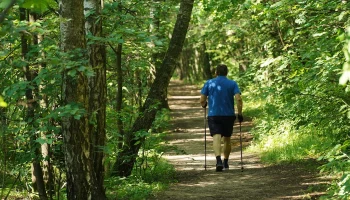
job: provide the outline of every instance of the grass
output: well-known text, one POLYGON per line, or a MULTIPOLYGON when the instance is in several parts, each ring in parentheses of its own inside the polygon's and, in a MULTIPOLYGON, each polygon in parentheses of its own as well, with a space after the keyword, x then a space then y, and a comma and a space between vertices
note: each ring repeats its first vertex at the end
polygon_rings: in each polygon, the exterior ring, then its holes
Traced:
POLYGON ((260 139, 258 141, 254 141, 248 150, 254 152, 260 152, 262 162, 271 164, 276 163, 287 161, 298 161, 302 160, 306 158, 318 158, 322 152, 331 147, 332 142, 327 138, 319 136, 308 129, 304 130, 285 129, 282 133, 281 130, 271 130, 271 132, 276 131, 275 134, 260 135, 260 139))
POLYGON ((325 137, 320 134, 322 131, 311 125, 297 127, 296 122, 292 119, 277 117, 275 116, 278 111, 276 107, 268 103, 268 100, 260 98, 251 93, 246 93, 242 95, 247 97, 244 102, 244 115, 252 119, 255 126, 251 131, 254 137, 252 145, 246 150, 260 154, 262 162, 270 164, 277 164, 283 162, 293 162, 311 158, 318 158, 323 153, 332 147, 332 142, 330 138, 325 137))

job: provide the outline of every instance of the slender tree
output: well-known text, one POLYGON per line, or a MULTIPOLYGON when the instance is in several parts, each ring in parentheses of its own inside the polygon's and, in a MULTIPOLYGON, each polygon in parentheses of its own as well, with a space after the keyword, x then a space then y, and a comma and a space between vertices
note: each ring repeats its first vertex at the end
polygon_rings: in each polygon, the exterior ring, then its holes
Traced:
MULTIPOLYGON (((103 185, 104 179, 103 157, 104 158, 103 148, 105 144, 106 136, 106 90, 107 92, 106 83, 106 65, 105 48, 103 44, 95 42, 92 42, 87 46, 89 59, 89 63, 93 70, 94 74, 93 76, 89 78, 89 113, 90 119, 89 128, 91 139, 90 154, 92 158, 92 188, 92 198, 101 200, 106 199, 103 185)), ((96 38, 102 37, 102 21, 100 17, 103 1, 101 0, 84 0, 84 9, 87 16, 85 27, 87 35, 91 35, 96 38)))
POLYGON ((203 42, 201 46, 201 52, 203 60, 202 62, 203 66, 203 78, 207 80, 207 79, 211 79, 213 75, 212 74, 210 67, 210 59, 209 54, 210 53, 206 52, 207 48, 205 42, 203 42))
POLYGON ((138 152, 144 140, 142 136, 139 140, 135 140, 134 138, 138 132, 146 131, 150 128, 161 105, 161 103, 166 97, 166 90, 175 69, 178 64, 178 62, 186 36, 191 16, 194 0, 182 0, 177 18, 168 49, 162 63, 160 69, 156 71, 156 77, 151 86, 150 92, 149 92, 141 113, 135 121, 132 128, 125 136, 130 138, 125 141, 129 141, 129 143, 124 145, 120 152, 117 156, 117 160, 113 167, 113 175, 124 176, 128 176, 130 175, 138 154, 138 152))
MULTIPOLYGON (((38 95, 38 85, 33 82, 33 81, 37 75, 37 67, 32 67, 28 64, 26 64, 23 69, 26 80, 31 83, 31 87, 27 87, 25 94, 27 101, 26 120, 29 126, 30 142, 30 147, 34 152, 34 157, 32 163, 32 179, 34 190, 38 191, 40 199, 47 199, 47 196, 43 176, 43 171, 40 162, 41 155, 40 146, 36 141, 39 136, 35 130, 39 128, 35 121, 36 117, 37 119, 36 113, 39 109, 39 105, 37 101, 38 95)), ((38 40, 37 35, 34 34, 32 40, 33 44, 30 43, 27 37, 24 33, 21 37, 21 43, 22 57, 24 61, 27 61, 31 45, 37 45, 38 40)), ((26 21, 35 22, 36 14, 30 13, 25 8, 20 8, 20 21, 26 21)))

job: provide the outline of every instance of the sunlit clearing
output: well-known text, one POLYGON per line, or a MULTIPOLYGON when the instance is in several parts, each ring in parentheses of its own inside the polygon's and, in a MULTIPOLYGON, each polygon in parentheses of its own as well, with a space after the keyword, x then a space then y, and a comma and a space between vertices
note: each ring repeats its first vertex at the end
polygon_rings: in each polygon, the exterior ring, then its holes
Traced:
POLYGON ((278 127, 272 128, 268 134, 260 136, 259 141, 255 141, 247 151, 258 152, 261 154, 261 158, 263 162, 271 163, 285 161, 301 160, 307 157, 312 158, 317 158, 319 154, 321 148, 326 148, 331 142, 327 140, 327 138, 319 136, 314 130, 310 129, 310 127, 306 128, 301 128, 296 131, 288 121, 284 121, 284 123, 280 123, 278 127))

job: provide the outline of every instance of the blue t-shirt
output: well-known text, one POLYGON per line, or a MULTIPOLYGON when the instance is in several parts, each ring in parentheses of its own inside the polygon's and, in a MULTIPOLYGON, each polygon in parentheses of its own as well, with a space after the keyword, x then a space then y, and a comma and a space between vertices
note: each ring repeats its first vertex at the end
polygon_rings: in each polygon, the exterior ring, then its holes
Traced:
POLYGON ((219 76, 215 78, 208 80, 204 85, 200 93, 208 97, 208 108, 209 106, 208 116, 234 116, 234 95, 239 93, 240 94, 241 93, 239 88, 236 82, 232 80, 230 80, 225 76, 219 76))

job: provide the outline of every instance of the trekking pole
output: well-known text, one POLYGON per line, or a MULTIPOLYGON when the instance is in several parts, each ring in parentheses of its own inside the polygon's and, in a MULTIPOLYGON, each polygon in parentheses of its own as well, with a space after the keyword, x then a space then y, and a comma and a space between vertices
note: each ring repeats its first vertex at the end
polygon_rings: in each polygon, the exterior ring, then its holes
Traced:
POLYGON ((243 159, 242 156, 243 158, 242 153, 242 136, 241 125, 241 121, 240 123, 240 141, 241 155, 241 172, 243 172, 243 159))
POLYGON ((204 131, 205 135, 204 133, 205 143, 205 162, 204 167, 206 172, 206 109, 204 106, 204 131))

